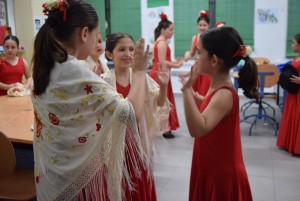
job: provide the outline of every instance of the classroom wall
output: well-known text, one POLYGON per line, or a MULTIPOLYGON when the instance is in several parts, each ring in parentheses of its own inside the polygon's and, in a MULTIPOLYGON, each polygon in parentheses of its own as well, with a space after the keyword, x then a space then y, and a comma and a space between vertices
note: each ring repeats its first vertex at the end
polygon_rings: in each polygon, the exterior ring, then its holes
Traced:
MULTIPOLYGON (((259 9, 272 9, 278 12, 279 19, 278 23, 274 24, 261 24, 257 23, 257 19, 254 20, 254 52, 252 56, 265 56, 271 59, 271 61, 275 63, 279 63, 286 60, 285 56, 287 25, 287 16, 288 0, 255 0, 255 19, 258 16, 257 11, 259 9)), ((25 57, 29 62, 32 56, 32 51, 34 36, 35 36, 33 20, 35 16, 43 16, 41 6, 46 0, 8 0, 8 18, 10 26, 12 26, 13 30, 15 25, 15 33, 20 39, 21 44, 25 47, 26 51, 25 57), (13 8, 14 10, 14 17, 11 13, 13 8)), ((101 0, 101 3, 95 4, 96 7, 103 5, 103 0, 101 0)), ((91 3, 94 3, 93 0, 90 0, 91 3)), ((104 17, 102 14, 102 21, 104 17)), ((103 29, 103 22, 101 29, 103 29)), ((96 10, 100 11, 99 8, 96 10)), ((103 30, 100 31, 104 32, 103 30)))
POLYGON ((255 11, 254 30, 254 51, 252 56, 263 56, 267 57, 274 63, 281 63, 286 60, 285 54, 286 50, 287 25, 288 0, 255 0, 255 8, 254 13, 255 11), (273 12, 277 14, 278 18, 278 23, 260 23, 258 20, 258 9, 266 10, 269 9, 273 12))

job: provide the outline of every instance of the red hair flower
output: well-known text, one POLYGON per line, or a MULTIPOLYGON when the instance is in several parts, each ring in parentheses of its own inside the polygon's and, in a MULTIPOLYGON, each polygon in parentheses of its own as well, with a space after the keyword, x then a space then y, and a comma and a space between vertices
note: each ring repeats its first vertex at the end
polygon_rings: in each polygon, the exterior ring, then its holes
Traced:
POLYGON ((252 52, 252 48, 249 46, 244 45, 240 45, 240 46, 237 50, 233 55, 232 58, 239 57, 245 58, 245 57, 249 56, 252 52))
POLYGON ((66 23, 66 10, 69 4, 68 4, 67 0, 52 0, 52 1, 45 3, 42 4, 43 11, 44 15, 48 16, 49 12, 50 11, 56 9, 58 9, 62 14, 63 12, 63 18, 66 23))
POLYGON ((167 14, 163 13, 162 14, 161 12, 160 17, 162 21, 165 20, 169 19, 167 18, 167 14))
POLYGON ((201 12, 200 10, 199 16, 202 17, 208 17, 209 15, 208 11, 202 10, 201 12))

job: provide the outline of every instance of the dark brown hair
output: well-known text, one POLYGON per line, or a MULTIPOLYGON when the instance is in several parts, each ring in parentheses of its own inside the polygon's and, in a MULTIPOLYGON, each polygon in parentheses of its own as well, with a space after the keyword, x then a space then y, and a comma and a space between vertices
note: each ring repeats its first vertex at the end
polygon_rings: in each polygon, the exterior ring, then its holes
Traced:
POLYGON ((239 80, 238 78, 239 87, 243 89, 245 96, 249 98, 258 98, 258 72, 256 63, 248 56, 245 57, 241 56, 233 56, 238 49, 239 49, 241 45, 244 45, 243 41, 238 32, 234 28, 230 27, 222 27, 218 28, 214 28, 205 32, 201 36, 201 40, 203 48, 208 51, 209 56, 215 55, 220 58, 223 62, 222 71, 228 71, 232 68, 236 66, 241 59, 245 59, 245 63, 239 72, 239 80))
POLYGON ((97 27, 99 23, 98 17, 96 12, 94 8, 89 4, 84 1, 80 0, 68 0, 68 5, 66 9, 66 20, 64 20, 64 14, 57 8, 51 9, 48 14, 48 18, 37 34, 34 43, 34 51, 32 60, 33 66, 34 91, 37 96, 44 93, 50 81, 50 74, 51 70, 54 66, 55 62, 61 63, 66 61, 68 56, 66 51, 61 42, 72 42, 73 35, 76 29, 79 28, 88 27, 89 31, 91 31, 97 27))
POLYGON ((172 24, 174 24, 166 18, 164 19, 162 19, 159 23, 157 27, 156 27, 154 31, 155 41, 156 41, 159 36, 160 36, 161 32, 162 29, 166 29, 172 24))
MULTIPOLYGON (((123 38, 130 38, 133 42, 134 44, 134 40, 132 36, 126 33, 122 32, 116 32, 118 33, 114 33, 108 36, 106 40, 106 46, 105 51, 107 51, 111 53, 113 53, 113 51, 117 45, 119 41, 123 38)), ((110 59, 109 59, 105 54, 106 59, 110 61, 112 60, 110 59)))

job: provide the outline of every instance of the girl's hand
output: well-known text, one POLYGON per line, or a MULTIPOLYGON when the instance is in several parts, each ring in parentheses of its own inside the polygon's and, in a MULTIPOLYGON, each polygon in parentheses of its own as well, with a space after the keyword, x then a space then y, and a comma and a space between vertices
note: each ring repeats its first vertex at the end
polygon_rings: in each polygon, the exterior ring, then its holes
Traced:
POLYGON ((194 95, 194 97, 197 103, 201 104, 204 98, 205 97, 201 96, 198 92, 195 92, 194 95))
POLYGON ((194 82, 195 81, 198 74, 197 73, 195 68, 191 68, 190 75, 187 79, 187 77, 183 75, 179 76, 180 80, 180 81, 182 84, 183 85, 181 90, 183 91, 184 90, 190 88, 192 88, 192 86, 194 82))
POLYGON ((300 84, 300 77, 293 75, 292 75, 291 79, 290 77, 291 82, 296 84, 300 84))
POLYGON ((93 72, 99 76, 101 76, 102 72, 103 73, 102 69, 100 65, 99 66, 95 65, 92 69, 93 72))
POLYGON ((175 61, 176 67, 178 67, 182 66, 184 60, 182 59, 184 58, 179 57, 181 58, 177 58, 176 63, 175 61))
POLYGON ((166 64, 164 63, 159 63, 158 66, 158 71, 156 72, 157 74, 157 81, 160 87, 161 86, 166 86, 168 84, 169 80, 170 72, 166 64))
POLYGON ((187 62, 191 56, 190 57, 190 53, 191 52, 187 51, 184 56, 184 61, 187 62))
POLYGON ((134 55, 132 67, 133 72, 138 71, 146 71, 147 69, 147 65, 149 53, 149 45, 147 45, 146 51, 144 50, 145 42, 143 38, 142 38, 135 44, 134 51, 134 55))

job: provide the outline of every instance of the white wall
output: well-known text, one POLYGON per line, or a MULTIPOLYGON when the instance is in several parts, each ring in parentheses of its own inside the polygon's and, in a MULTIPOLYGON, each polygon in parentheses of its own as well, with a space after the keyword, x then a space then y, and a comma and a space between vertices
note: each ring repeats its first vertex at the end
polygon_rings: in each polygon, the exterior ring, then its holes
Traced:
MULTIPOLYGON (((149 44, 151 52, 153 48, 155 43, 154 38, 154 31, 161 19, 160 20, 160 15, 162 12, 167 14, 168 18, 171 22, 174 22, 174 17, 173 13, 174 9, 173 5, 173 0, 169 0, 169 5, 165 6, 150 8, 147 7, 147 1, 145 1, 141 0, 141 14, 142 12, 141 19, 141 23, 142 21, 141 27, 142 31, 142 36, 145 40, 145 44, 149 44)), ((168 44, 172 51, 171 52, 171 57, 173 61, 175 59, 174 55, 175 55, 174 49, 175 51, 174 44, 174 37, 172 37, 168 42, 168 44)))
POLYGON ((286 50, 287 25, 287 20, 288 0, 255 0, 255 8, 254 13, 255 17, 254 22, 255 22, 254 31, 254 51, 252 56, 263 56, 269 58, 274 64, 281 63, 286 60, 285 54, 286 50), (262 9, 265 10, 269 9, 277 14, 278 18, 278 23, 260 23, 258 19, 258 9, 262 9))
POLYGON ((14 35, 16 34, 15 25, 14 9, 14 0, 7 0, 7 6, 8 22, 8 23, 11 28, 13 36, 14 35))

